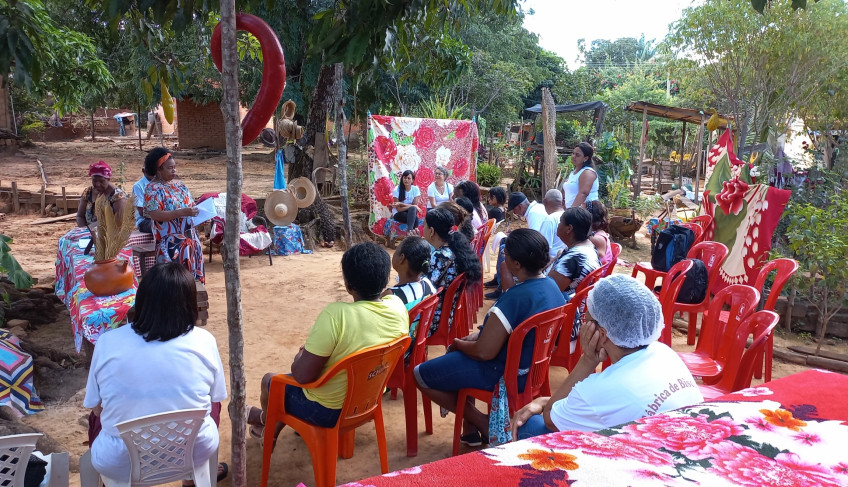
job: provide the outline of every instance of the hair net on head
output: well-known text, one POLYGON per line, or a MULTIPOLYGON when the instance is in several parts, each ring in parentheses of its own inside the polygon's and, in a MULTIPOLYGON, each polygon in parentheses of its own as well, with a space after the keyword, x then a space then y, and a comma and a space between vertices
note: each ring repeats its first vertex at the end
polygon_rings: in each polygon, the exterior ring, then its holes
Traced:
POLYGON ((587 303, 588 310, 594 320, 606 330, 608 338, 616 345, 625 348, 633 348, 650 344, 658 339, 663 329, 663 319, 661 306, 656 296, 643 284, 634 278, 623 275, 613 275, 600 280, 588 294, 587 303))

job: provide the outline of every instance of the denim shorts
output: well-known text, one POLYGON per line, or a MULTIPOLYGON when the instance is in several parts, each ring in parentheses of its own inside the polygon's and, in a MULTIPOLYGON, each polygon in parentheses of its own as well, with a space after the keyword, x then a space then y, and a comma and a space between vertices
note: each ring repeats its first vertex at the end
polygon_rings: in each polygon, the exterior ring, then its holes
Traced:
POLYGON ((463 388, 474 388, 488 390, 492 390, 504 373, 504 365, 494 360, 484 361, 477 361, 458 351, 453 351, 442 356, 422 363, 414 369, 414 374, 418 383, 424 388, 446 391, 456 391, 463 388))
POLYGON ((327 408, 319 403, 311 400, 306 397, 302 388, 287 384, 285 388, 285 408, 286 412, 300 419, 320 427, 329 428, 334 427, 338 421, 341 410, 327 408))

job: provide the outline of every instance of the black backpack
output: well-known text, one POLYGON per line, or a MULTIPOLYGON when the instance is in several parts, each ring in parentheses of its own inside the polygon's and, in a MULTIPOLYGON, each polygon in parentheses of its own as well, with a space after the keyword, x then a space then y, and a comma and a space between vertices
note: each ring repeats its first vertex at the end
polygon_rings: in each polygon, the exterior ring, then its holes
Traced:
POLYGON ((686 258, 687 254, 695 239, 695 235, 693 231, 685 227, 673 225, 660 232, 652 255, 651 264, 654 270, 663 272, 667 272, 673 265, 686 258))
POLYGON ((708 290, 708 271, 703 261, 699 259, 687 259, 693 262, 693 266, 687 273, 676 300, 677 303, 694 304, 701 303, 704 299, 708 290))

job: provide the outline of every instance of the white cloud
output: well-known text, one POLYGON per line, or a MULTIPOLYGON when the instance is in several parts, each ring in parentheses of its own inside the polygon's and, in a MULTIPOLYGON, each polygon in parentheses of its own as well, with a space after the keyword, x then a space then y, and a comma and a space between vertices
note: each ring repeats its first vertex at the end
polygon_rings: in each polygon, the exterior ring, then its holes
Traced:
POLYGON ((601 0, 579 1, 553 0, 526 0, 521 6, 526 10, 533 9, 536 14, 525 16, 524 27, 539 35, 539 42, 542 47, 557 54, 564 59, 570 69, 579 68, 577 44, 578 39, 584 38, 588 46, 594 39, 608 39, 613 40, 624 37, 638 38, 644 33, 647 40, 654 39, 659 42, 667 35, 669 24, 680 18, 683 9, 701 2, 697 0, 601 0))

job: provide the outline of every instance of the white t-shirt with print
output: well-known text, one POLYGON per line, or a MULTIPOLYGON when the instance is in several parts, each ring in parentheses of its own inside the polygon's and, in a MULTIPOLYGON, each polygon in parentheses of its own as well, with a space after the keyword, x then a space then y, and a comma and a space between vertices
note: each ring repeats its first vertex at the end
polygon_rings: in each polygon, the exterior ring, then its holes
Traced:
POLYGON ((595 373, 577 383, 567 397, 554 403, 551 410, 551 419, 559 431, 574 430, 589 432, 611 427, 663 412, 703 402, 703 397, 693 377, 676 352, 661 342, 654 342, 646 348, 626 356, 600 373, 595 373))
POLYGON ((128 478, 130 471, 129 455, 115 425, 121 422, 147 415, 184 409, 206 408, 207 415, 197 437, 194 450, 195 461, 204 462, 217 450, 219 438, 217 427, 209 414, 212 402, 222 402, 227 396, 225 375, 214 335, 196 326, 188 333, 165 342, 157 341, 146 342, 128 324, 102 335, 98 340, 91 363, 83 406, 90 409, 102 404, 103 410, 100 417, 102 430, 91 446, 92 462, 98 472, 111 478, 128 478))

